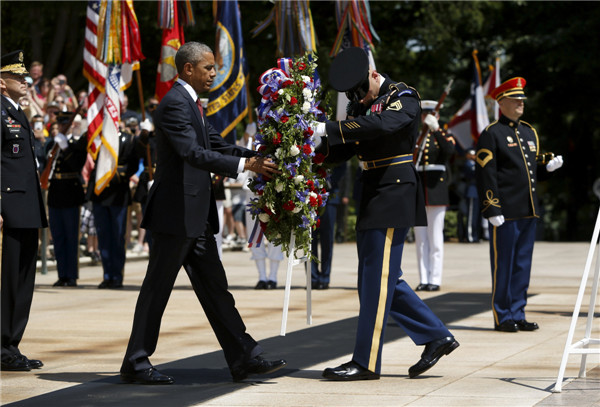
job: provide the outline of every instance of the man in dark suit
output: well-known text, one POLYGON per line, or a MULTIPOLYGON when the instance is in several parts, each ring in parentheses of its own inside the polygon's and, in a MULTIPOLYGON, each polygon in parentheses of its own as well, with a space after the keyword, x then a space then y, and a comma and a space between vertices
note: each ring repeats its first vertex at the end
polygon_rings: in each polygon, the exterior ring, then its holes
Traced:
POLYGON ((333 162, 347 159, 355 155, 364 163, 359 217, 357 221, 358 275, 358 289, 360 304, 356 341, 352 360, 337 367, 324 369, 323 377, 332 380, 371 380, 380 378, 381 357, 387 318, 391 315, 417 345, 426 345, 421 358, 409 371, 410 378, 420 375, 435 365, 441 357, 453 351, 460 345, 443 324, 402 278, 401 263, 404 240, 410 227, 426 225, 426 219, 422 190, 412 159, 421 114, 420 99, 416 90, 402 83, 396 83, 369 68, 368 55, 360 48, 348 48, 340 53, 332 63, 329 75, 330 85, 337 90, 346 93, 351 101, 348 120, 318 124, 315 134, 319 136, 326 134, 327 160, 333 162))
POLYGON ((179 270, 183 266, 222 348, 234 381, 244 380, 248 375, 270 373, 284 366, 285 360, 267 361, 259 355, 264 351, 249 334, 235 306, 234 298, 229 291, 225 271, 219 257, 214 234, 220 232, 215 200, 211 185, 211 172, 230 176, 248 170, 267 175, 277 173, 277 165, 271 161, 256 157, 256 153, 244 148, 229 144, 207 122, 202 110, 198 95, 209 90, 216 75, 214 54, 208 46, 195 42, 188 42, 180 47, 175 57, 179 78, 160 103, 154 115, 154 120, 158 153, 155 180, 149 192, 147 207, 142 226, 152 231, 153 242, 146 276, 141 288, 136 307, 131 336, 121 369, 122 381, 149 384, 169 384, 174 382, 173 378, 157 371, 148 360, 156 348, 162 316, 179 270))
POLYGON ((25 77, 28 73, 25 68, 22 51, 16 51, 1 57, 0 81, 1 103, 1 193, 0 227, 2 231, 1 292, 1 370, 26 371, 44 366, 40 360, 29 359, 20 352, 19 347, 28 319, 34 290, 36 261, 38 246, 38 228, 48 227, 33 147, 34 136, 28 120, 18 104, 18 100, 28 92, 25 77))

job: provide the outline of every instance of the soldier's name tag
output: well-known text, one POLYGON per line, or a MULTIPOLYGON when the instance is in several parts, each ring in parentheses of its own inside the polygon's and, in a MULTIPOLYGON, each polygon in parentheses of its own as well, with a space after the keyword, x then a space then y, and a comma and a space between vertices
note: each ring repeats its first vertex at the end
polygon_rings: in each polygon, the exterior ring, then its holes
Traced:
POLYGON ((528 143, 529 149, 531 152, 535 152, 537 151, 536 147, 535 142, 531 141, 526 142, 528 143))

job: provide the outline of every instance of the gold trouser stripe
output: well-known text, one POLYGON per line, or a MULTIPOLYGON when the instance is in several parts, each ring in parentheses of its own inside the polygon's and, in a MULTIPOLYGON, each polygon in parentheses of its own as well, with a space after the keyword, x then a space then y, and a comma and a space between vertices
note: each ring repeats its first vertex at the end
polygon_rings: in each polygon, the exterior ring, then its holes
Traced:
POLYGON ((497 313, 495 309, 494 303, 496 288, 497 275, 498 267, 498 263, 497 240, 497 227, 492 225, 492 235, 494 263, 493 270, 493 280, 492 303, 492 309, 495 322, 498 326, 499 320, 497 313))
POLYGON ((383 256, 380 285, 380 291, 374 328, 373 333, 371 349, 370 353, 368 370, 373 372, 376 368, 377 358, 383 325, 387 298, 391 248, 394 234, 394 228, 388 228, 387 230, 383 256))

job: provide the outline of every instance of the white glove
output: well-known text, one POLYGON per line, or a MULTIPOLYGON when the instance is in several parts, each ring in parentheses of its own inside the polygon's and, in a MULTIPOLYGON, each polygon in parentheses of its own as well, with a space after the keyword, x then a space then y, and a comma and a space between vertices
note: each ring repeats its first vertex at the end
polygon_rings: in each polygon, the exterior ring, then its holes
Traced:
POLYGON ((424 120, 424 122, 429 128, 432 132, 434 132, 438 130, 440 126, 439 125, 438 119, 432 114, 427 114, 424 120))
POLYGON ((150 190, 154 182, 154 180, 149 180, 147 184, 147 186, 148 192, 150 190))
POLYGON ((252 137, 256 134, 257 130, 257 127, 256 122, 251 122, 253 123, 250 123, 246 126, 245 133, 249 134, 250 137, 252 137))
POLYGON ((145 130, 149 132, 153 130, 153 125, 151 121, 147 118, 145 120, 140 123, 140 128, 141 130, 145 130))
POLYGON ((313 136, 316 137, 322 137, 326 136, 326 124, 323 122, 311 122, 310 124, 313 129, 314 133, 313 136))
POLYGON ((61 133, 58 133, 55 137, 54 139, 55 141, 59 146, 61 150, 65 150, 68 146, 68 141, 65 135, 61 133))
POLYGON ((502 225, 505 221, 505 219, 503 215, 497 215, 499 216, 495 216, 488 218, 488 221, 494 226, 498 227, 502 225))
POLYGON ((554 158, 547 163, 546 168, 547 172, 552 172, 562 167, 563 163, 563 159, 561 155, 559 155, 554 158))

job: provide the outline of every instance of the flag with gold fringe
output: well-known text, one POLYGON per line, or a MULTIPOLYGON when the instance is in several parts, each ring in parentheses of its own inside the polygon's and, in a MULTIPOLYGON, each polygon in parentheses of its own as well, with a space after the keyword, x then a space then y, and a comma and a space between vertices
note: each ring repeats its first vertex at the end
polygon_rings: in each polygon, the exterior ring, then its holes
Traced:
POLYGON ((370 9, 368 0, 351 0, 349 1, 338 1, 335 3, 336 11, 336 21, 338 25, 338 31, 332 48, 330 52, 330 56, 335 56, 342 50, 349 47, 359 47, 368 50, 374 51, 373 39, 380 41, 371 23, 370 9))
POLYGON ((277 39, 277 56, 287 56, 302 55, 307 52, 311 53, 316 51, 317 40, 308 0, 281 0, 276 1, 268 17, 252 30, 253 37, 255 37, 273 22, 275 23, 277 39))
POLYGON ((141 38, 132 0, 102 0, 102 1, 88 1, 86 28, 86 39, 84 51, 84 75, 90 82, 88 106, 88 150, 96 160, 96 175, 94 192, 99 195, 106 187, 116 172, 118 160, 118 146, 121 92, 130 86, 133 70, 139 69, 139 61, 144 58, 141 49, 141 38))

